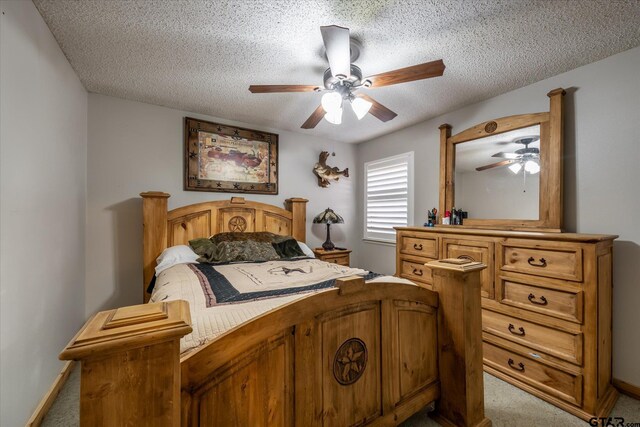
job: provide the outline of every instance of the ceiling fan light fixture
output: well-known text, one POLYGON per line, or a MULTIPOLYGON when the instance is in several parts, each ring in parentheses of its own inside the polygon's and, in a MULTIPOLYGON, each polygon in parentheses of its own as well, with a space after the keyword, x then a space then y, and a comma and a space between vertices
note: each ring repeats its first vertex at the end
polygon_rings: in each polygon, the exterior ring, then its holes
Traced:
MULTIPOLYGON (((362 88, 377 88, 442 76, 446 67, 441 59, 380 73, 364 78, 362 71, 354 62, 359 58, 362 47, 361 43, 351 37, 349 28, 332 25, 320 27, 325 54, 329 67, 324 71, 323 78, 324 87, 312 85, 289 84, 263 85, 249 85, 249 92, 254 93, 326 92, 322 98, 320 106, 316 107, 312 113, 302 125, 301 129, 313 129, 325 116, 330 123, 338 124, 342 122, 342 108, 345 100, 353 101, 354 97, 353 92, 362 88)), ((357 101, 352 103, 352 108, 360 121, 365 114, 369 113, 382 122, 387 122, 397 117, 396 113, 368 96, 364 96, 364 101, 357 101)))
POLYGON ((351 100, 351 105, 354 112, 359 120, 360 120, 368 113, 370 109, 373 104, 367 100, 357 97, 351 100))
POLYGON ((342 111, 342 97, 339 93, 335 92, 327 92, 322 96, 321 100, 321 104, 326 113, 330 114, 340 110, 340 115, 342 114, 341 109, 342 111))
POLYGON ((332 111, 327 112, 324 117, 328 122, 333 124, 336 125, 340 125, 342 122, 342 115, 343 111, 342 107, 332 111))
POLYGON ((514 174, 518 174, 522 167, 521 163, 513 163, 513 164, 509 166, 509 168, 514 174))
POLYGON ((528 160, 524 165, 525 171, 529 172, 531 174, 535 174, 539 173, 540 169, 540 167, 538 163, 532 160, 528 160))

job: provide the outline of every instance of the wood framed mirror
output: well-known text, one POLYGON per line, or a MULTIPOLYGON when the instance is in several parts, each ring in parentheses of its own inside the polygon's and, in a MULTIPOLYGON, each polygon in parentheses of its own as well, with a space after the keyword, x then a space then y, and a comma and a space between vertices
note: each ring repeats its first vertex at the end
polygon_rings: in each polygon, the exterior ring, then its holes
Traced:
POLYGON ((439 225, 446 211, 455 207, 469 213, 462 225, 476 228, 562 232, 563 222, 563 98, 565 92, 561 87, 546 94, 550 99, 550 111, 510 116, 483 122, 451 136, 451 126, 447 124, 440 125, 440 176, 439 225))

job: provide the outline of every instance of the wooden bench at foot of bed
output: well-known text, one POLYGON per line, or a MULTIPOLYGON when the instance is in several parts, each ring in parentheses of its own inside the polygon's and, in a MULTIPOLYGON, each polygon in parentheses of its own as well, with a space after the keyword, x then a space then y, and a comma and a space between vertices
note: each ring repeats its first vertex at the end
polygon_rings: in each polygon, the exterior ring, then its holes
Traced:
POLYGON ((179 338, 190 331, 187 302, 176 301, 133 306, 100 313, 90 319, 62 353, 60 358, 82 360, 81 399, 81 425, 192 426, 309 426, 396 425, 433 401, 437 402, 437 420, 444 425, 469 426, 490 426, 484 415, 482 367, 479 269, 465 272, 462 268, 432 265, 435 292, 415 286, 396 283, 364 283, 362 278, 340 279, 335 289, 311 295, 278 308, 229 331, 179 360, 179 338))

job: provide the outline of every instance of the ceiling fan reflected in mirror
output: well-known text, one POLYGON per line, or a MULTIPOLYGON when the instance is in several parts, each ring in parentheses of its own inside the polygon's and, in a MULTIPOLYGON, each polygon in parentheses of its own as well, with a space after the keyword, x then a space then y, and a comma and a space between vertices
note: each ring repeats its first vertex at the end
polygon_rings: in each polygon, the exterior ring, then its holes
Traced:
POLYGON ((250 85, 249 90, 253 93, 314 92, 324 92, 321 103, 301 127, 305 129, 313 129, 323 117, 331 124, 341 124, 345 103, 351 106, 359 121, 368 113, 382 121, 386 122, 395 118, 397 114, 364 93, 356 93, 362 89, 370 89, 441 76, 444 72, 445 66, 442 60, 438 60, 391 71, 363 78, 362 70, 353 63, 359 56, 361 45, 355 40, 350 38, 350 33, 348 28, 333 25, 320 27, 329 67, 324 73, 324 87, 311 85, 250 85))
POLYGON ((525 147, 512 152, 499 152, 491 156, 505 159, 505 160, 476 168, 477 171, 482 171, 498 167, 507 166, 514 174, 518 174, 522 169, 530 174, 537 174, 540 170, 539 160, 540 156, 540 152, 538 148, 528 146, 540 140, 539 136, 524 136, 516 139, 510 142, 517 144, 521 144, 525 147))

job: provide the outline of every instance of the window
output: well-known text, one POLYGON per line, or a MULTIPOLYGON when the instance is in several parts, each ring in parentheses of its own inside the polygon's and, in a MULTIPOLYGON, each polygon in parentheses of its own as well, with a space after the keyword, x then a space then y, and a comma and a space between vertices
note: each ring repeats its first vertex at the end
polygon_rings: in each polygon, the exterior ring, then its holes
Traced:
POLYGON ((387 242, 395 242, 395 226, 406 226, 413 223, 413 174, 414 152, 404 154, 365 163, 365 186, 364 239, 387 242))

